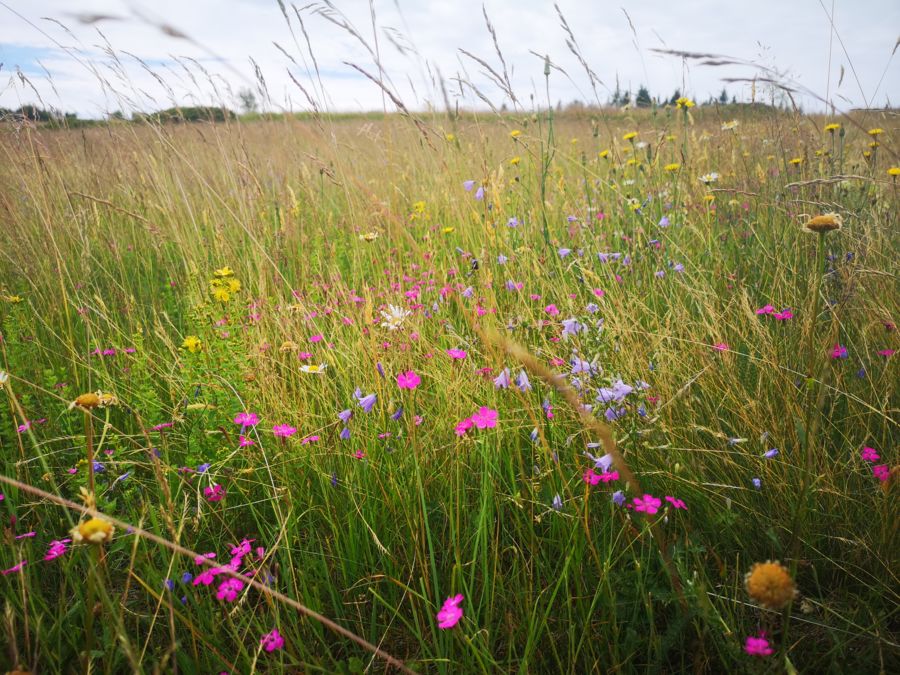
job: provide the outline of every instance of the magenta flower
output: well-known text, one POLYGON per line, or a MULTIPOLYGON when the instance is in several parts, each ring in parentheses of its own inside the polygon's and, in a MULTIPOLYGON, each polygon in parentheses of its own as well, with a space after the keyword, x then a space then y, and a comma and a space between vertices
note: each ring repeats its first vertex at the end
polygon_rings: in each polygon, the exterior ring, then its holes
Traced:
POLYGON ((892 356, 895 352, 895 350, 891 349, 885 349, 877 352, 879 356, 884 356, 882 357, 888 358, 892 356))
POLYGON ((236 598, 238 594, 244 587, 244 582, 238 579, 232 577, 227 579, 220 584, 216 595, 217 599, 233 602, 236 598))
POLYGON ((644 494, 643 497, 635 497, 633 501, 634 510, 637 512, 644 512, 650 515, 656 514, 661 504, 661 500, 649 494, 644 494))
POLYGON ((872 467, 873 475, 883 482, 889 481, 890 475, 890 468, 885 464, 880 465, 876 465, 872 467))
POLYGON ((548 315, 552 316, 556 316, 560 313, 558 309, 555 304, 550 304, 545 307, 545 311, 548 315))
POLYGON ((789 320, 793 318, 793 313, 790 308, 786 308, 786 309, 773 315, 776 320, 783 321, 789 320))
POLYGON ((473 424, 472 418, 467 418, 462 420, 456 425, 455 430, 456 435, 460 436, 460 437, 464 436, 469 429, 472 428, 473 424))
POLYGON ((860 454, 863 460, 870 462, 874 462, 880 459, 879 455, 875 449, 870 447, 864 447, 860 454))
POLYGON ((447 355, 454 359, 465 359, 467 355, 466 351, 459 349, 448 349, 446 351, 447 355))
POLYGON ((768 641, 764 636, 764 633, 761 633, 757 636, 748 636, 745 641, 744 650, 748 655, 764 657, 772 655, 773 651, 768 641))
POLYGON ((67 550, 67 544, 71 542, 71 539, 64 539, 62 540, 55 540, 50 543, 48 552, 47 552, 42 560, 47 561, 53 560, 64 555, 67 550))
POLYGON ((242 428, 247 427, 252 427, 259 423, 259 417, 254 413, 246 412, 242 412, 234 417, 234 423, 240 425, 242 428))
POLYGON ((843 359, 847 358, 848 354, 847 348, 839 344, 835 344, 830 354, 832 359, 843 359))
POLYGON ((756 315, 765 315, 774 313, 775 309, 771 304, 766 304, 766 305, 756 310, 756 315))
MULTIPOLYGON (((16 573, 20 572, 27 563, 27 560, 23 560, 12 567, 5 570, 0 571, 4 576, 9 574, 16 573)), ((462 615, 462 611, 460 609, 460 616, 462 615)), ((459 595, 460 599, 463 597, 459 595)))
POLYGON ((463 611, 460 606, 465 597, 461 594, 457 594, 456 596, 448 597, 436 617, 439 629, 447 629, 451 628, 457 624, 463 616, 463 611))
POLYGON ((252 440, 243 435, 240 435, 239 440, 239 447, 246 447, 250 446, 255 445, 255 441, 252 440))
POLYGON ((421 378, 412 370, 401 372, 397 377, 397 381, 399 389, 406 389, 413 390, 417 388, 421 382, 421 378))
POLYGON ((277 437, 285 438, 289 437, 293 435, 297 432, 296 428, 286 424, 281 424, 273 426, 273 434, 277 437))
POLYGON ((213 484, 215 485, 204 487, 204 495, 209 502, 218 502, 223 498, 226 492, 224 488, 218 484, 213 484))
POLYGON ((471 417, 471 420, 477 429, 494 428, 495 429, 498 417, 498 411, 482 406, 476 414, 471 417))
POLYGON ((675 498, 671 496, 665 496, 665 500, 671 504, 674 509, 678 509, 687 510, 686 504, 683 500, 675 498))
POLYGON ((273 630, 261 637, 260 643, 264 650, 269 653, 283 648, 285 643, 284 639, 277 629, 273 629, 273 630))
POLYGON ((728 344, 721 342, 723 343, 717 343, 713 345, 714 349, 721 352, 728 351, 730 348, 728 344))

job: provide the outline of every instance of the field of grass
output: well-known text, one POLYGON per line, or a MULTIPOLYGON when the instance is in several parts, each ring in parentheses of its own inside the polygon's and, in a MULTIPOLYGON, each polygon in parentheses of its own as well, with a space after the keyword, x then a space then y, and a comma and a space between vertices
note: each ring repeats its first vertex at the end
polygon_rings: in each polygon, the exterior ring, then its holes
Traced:
POLYGON ((282 119, 169 125, 117 123, 80 130, 0 127, 0 437, 3 611, 0 666, 40 672, 506 672, 897 672, 900 667, 898 544, 897 254, 900 237, 896 116, 820 117, 741 107, 667 108, 564 114, 282 119), (839 213, 843 227, 820 235, 803 231, 811 217, 839 213))

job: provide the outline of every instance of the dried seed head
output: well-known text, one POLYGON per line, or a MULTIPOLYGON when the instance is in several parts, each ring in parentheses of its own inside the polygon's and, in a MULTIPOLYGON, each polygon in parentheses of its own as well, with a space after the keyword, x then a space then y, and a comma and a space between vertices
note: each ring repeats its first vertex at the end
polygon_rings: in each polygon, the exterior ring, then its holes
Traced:
POLYGON ((836 213, 828 213, 816 216, 808 220, 803 227, 804 230, 811 233, 822 234, 835 230, 840 230, 843 223, 842 216, 836 213))
POLYGON ((789 571, 777 561, 767 561, 763 563, 756 563, 745 576, 745 588, 752 599, 764 608, 776 610, 785 606, 794 598, 797 593, 795 585, 789 571))

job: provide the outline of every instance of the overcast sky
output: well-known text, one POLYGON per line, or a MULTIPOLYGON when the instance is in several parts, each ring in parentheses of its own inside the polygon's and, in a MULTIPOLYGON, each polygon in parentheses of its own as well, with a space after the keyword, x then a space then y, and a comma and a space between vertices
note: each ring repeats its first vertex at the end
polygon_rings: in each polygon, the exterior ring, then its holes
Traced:
MULTIPOLYGON (((311 98, 319 108, 344 111, 394 109, 376 85, 344 62, 350 62, 377 76, 376 53, 380 55, 386 83, 411 110, 444 105, 437 73, 443 77, 451 105, 486 107, 486 103, 459 79, 470 82, 492 105, 514 107, 501 88, 463 49, 501 73, 503 68, 486 25, 481 3, 470 0, 373 0, 375 30, 368 0, 334 0, 333 20, 348 23, 361 39, 322 16, 325 4, 296 1, 315 62, 292 4, 285 0, 290 26, 274 0, 0 0, 0 108, 35 103, 98 118, 112 111, 154 110, 175 105, 222 103, 237 109, 236 91, 249 87, 262 99, 252 59, 257 64, 270 98, 265 108, 309 110, 311 98)), ((708 66, 652 51, 656 48, 722 54, 772 69, 842 108, 900 103, 900 50, 891 58, 900 33, 900 0, 761 0, 728 3, 721 0, 557 0, 588 65, 598 77, 597 98, 606 103, 618 79, 623 90, 635 91, 644 83, 654 95, 670 96, 677 87, 701 102, 726 87, 730 95, 749 101, 750 85, 739 83, 723 84, 723 77, 753 77, 753 66, 708 66)), ((485 7, 521 108, 546 104, 543 60, 531 52, 547 56, 566 73, 554 70, 550 77, 550 102, 595 101, 590 79, 571 51, 552 0, 486 0, 485 7)), ((825 107, 807 93, 798 97, 806 108, 825 107)), ((758 99, 769 96, 759 88, 758 99)))

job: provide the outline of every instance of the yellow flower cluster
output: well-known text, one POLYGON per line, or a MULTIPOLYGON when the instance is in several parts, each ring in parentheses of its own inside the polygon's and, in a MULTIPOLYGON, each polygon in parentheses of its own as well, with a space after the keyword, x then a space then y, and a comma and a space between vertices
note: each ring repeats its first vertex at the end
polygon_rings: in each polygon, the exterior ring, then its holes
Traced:
POLYGON ((210 293, 213 299, 224 304, 230 301, 231 297, 241 289, 241 282, 235 278, 233 270, 230 267, 226 266, 214 271, 213 277, 210 281, 210 293))

